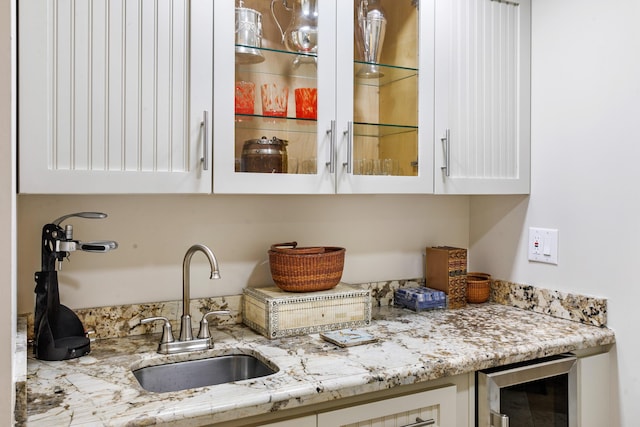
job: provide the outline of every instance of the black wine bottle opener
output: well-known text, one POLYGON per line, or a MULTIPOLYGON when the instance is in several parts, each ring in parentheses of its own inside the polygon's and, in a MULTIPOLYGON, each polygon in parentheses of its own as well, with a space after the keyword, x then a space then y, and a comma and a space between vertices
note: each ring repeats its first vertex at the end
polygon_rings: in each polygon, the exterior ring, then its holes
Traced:
POLYGON ((117 243, 113 241, 82 242, 73 238, 73 228, 70 224, 62 228, 61 223, 68 218, 75 217, 95 219, 108 217, 105 213, 93 212, 81 212, 62 216, 51 223, 43 225, 42 234, 41 259, 41 271, 35 273, 36 293, 34 324, 34 354, 36 358, 44 360, 63 360, 75 358, 88 354, 90 350, 90 341, 78 316, 70 309, 60 303, 56 264, 59 264, 73 252, 79 250, 89 252, 106 252, 117 248, 117 243))

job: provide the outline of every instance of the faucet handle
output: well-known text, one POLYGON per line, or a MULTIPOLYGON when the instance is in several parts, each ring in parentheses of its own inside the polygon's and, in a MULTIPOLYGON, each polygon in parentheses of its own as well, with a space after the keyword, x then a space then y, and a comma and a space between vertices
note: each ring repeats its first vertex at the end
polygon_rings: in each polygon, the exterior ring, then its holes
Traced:
POLYGON ((201 339, 204 338, 210 338, 210 334, 208 324, 207 317, 211 315, 230 315, 230 310, 219 310, 217 311, 211 311, 204 314, 200 323, 200 328, 198 333, 197 338, 201 339))
POLYGON ((155 317, 145 318, 140 321, 140 324, 145 324, 150 323, 156 321, 164 321, 163 327, 162 334, 160 342, 161 344, 174 342, 174 339, 172 331, 172 327, 168 319, 162 316, 155 317))

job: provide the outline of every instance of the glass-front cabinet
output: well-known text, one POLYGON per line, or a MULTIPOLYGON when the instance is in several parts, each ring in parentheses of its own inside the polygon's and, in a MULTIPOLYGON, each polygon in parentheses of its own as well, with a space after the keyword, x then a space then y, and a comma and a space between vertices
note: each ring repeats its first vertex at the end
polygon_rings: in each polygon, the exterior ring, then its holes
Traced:
POLYGON ((394 0, 229 0, 214 2, 214 145, 214 193, 328 194, 333 193, 433 193, 433 158, 434 4, 430 1, 394 0))

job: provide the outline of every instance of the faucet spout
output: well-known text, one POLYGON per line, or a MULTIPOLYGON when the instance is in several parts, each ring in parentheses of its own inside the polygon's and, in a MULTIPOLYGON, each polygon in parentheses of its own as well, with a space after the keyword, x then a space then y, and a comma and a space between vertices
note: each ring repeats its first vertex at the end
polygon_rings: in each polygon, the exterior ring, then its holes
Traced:
POLYGON ((190 269, 191 259, 195 253, 199 251, 205 254, 210 264, 211 270, 210 279, 218 279, 221 277, 219 271, 217 259, 211 250, 207 246, 200 244, 195 244, 188 249, 183 260, 183 313, 181 321, 180 341, 188 341, 193 339, 192 329, 191 328, 190 305, 190 269))

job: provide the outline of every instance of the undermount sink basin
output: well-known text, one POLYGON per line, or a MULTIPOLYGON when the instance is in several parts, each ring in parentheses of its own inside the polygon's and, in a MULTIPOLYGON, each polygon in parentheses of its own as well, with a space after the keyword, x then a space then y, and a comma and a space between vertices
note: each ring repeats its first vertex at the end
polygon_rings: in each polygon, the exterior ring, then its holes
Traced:
POLYGON ((226 383, 262 377, 276 373, 277 369, 272 368, 254 356, 245 354, 235 354, 203 359, 179 362, 141 368, 132 371, 137 380, 145 390, 153 392, 169 392, 226 383))

